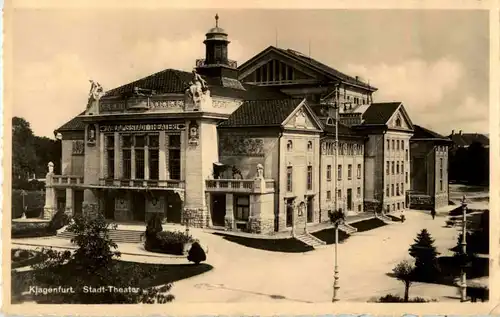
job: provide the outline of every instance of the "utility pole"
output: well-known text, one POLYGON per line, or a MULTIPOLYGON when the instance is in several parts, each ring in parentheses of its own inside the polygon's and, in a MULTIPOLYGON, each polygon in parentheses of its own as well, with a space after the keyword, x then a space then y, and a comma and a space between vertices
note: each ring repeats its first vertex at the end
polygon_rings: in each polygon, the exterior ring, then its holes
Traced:
MULTIPOLYGON (((334 190, 335 199, 334 201, 335 205, 334 212, 338 212, 338 191, 337 187, 339 169, 338 168, 338 150, 339 146, 338 137, 338 133, 339 113, 338 109, 339 105, 338 86, 337 84, 335 87, 334 103, 333 103, 335 114, 335 139, 334 168, 336 169, 337 173, 334 178, 334 190)), ((333 297, 332 302, 338 301, 338 292, 340 288, 339 283, 339 278, 338 255, 338 238, 339 222, 335 226, 335 259, 334 274, 333 297)))
POLYGON ((466 210, 467 212, 467 205, 465 195, 464 195, 461 203, 463 215, 462 228, 462 239, 461 244, 464 260, 462 264, 461 273, 461 280, 460 284, 461 294, 461 302, 467 301, 467 288, 466 271, 466 267, 468 260, 466 249, 466 235, 467 231, 466 229, 467 215, 466 210))

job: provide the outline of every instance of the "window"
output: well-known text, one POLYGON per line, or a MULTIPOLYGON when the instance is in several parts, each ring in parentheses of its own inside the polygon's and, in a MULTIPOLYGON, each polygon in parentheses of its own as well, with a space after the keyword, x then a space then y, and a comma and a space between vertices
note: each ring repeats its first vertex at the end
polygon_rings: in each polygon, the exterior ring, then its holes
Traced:
POLYGON ((404 161, 401 161, 401 174, 404 174, 404 161))
POLYGON ((392 204, 392 210, 395 211, 395 204, 392 204))
POLYGON ((397 203, 397 210, 400 210, 400 203, 397 203))
POLYGON ((390 162, 389 161, 385 162, 387 163, 386 166, 386 174, 389 175, 390 173, 390 162))
POLYGON ((440 191, 443 191, 443 158, 440 158, 439 161, 439 172, 440 182, 439 180, 440 186, 439 184, 440 191))
POLYGON ((402 195, 406 194, 404 192, 404 183, 401 183, 401 188, 400 186, 401 190, 401 195, 402 195))
POLYGON ((288 166, 287 169, 287 190, 288 192, 292 192, 293 188, 292 186, 293 176, 293 168, 290 166, 288 166))
POLYGON ((331 165, 327 165, 327 169, 326 174, 327 181, 331 181, 332 166, 331 165))
POLYGON ((360 205, 358 205, 358 212, 361 212, 362 210, 362 206, 360 205))
POLYGON ((396 184, 396 196, 399 196, 400 194, 399 188, 399 184, 396 184))
POLYGON ((407 162, 409 160, 409 156, 408 149, 406 149, 405 152, 405 158, 407 162))
POLYGON ((106 145, 107 165, 107 178, 113 179, 115 177, 114 164, 115 162, 114 157, 115 153, 114 146, 114 135, 107 135, 106 138, 106 145))
POLYGON ((145 165, 144 159, 145 153, 145 136, 143 135, 136 135, 134 139, 135 139, 135 145, 134 149, 135 159, 135 179, 144 179, 145 165))
POLYGON ((405 172, 405 183, 408 183, 408 172, 405 172))
POLYGON ((394 176, 395 172, 395 163, 393 160, 391 163, 391 172, 394 176))
POLYGON ((154 180, 158 180, 159 178, 159 135, 149 135, 148 138, 148 152, 149 158, 148 156, 149 162, 149 179, 154 180))
POLYGON ((307 166, 307 190, 312 190, 313 188, 313 171, 312 166, 307 166))
POLYGON ((386 207, 386 211, 389 212, 390 212, 390 205, 387 205, 386 207))
POLYGON ((307 145, 307 149, 308 151, 312 151, 313 147, 313 143, 312 141, 308 141, 307 145))
POLYGON ((358 198, 361 197, 361 187, 357 187, 357 196, 358 198))
POLYGON ((123 171, 123 176, 126 180, 131 178, 132 162, 131 160, 132 156, 131 152, 132 144, 132 140, 131 136, 125 135, 122 138, 122 149, 123 171))
POLYGON ((326 193, 326 198, 327 200, 331 200, 331 192, 329 189, 326 193))
POLYGON ((387 140, 387 150, 390 150, 390 140, 387 140))
POLYGON ((290 140, 288 140, 287 145, 287 151, 292 151, 293 149, 293 142, 290 140))
POLYGON ((236 220, 248 221, 249 217, 249 207, 250 203, 249 198, 248 196, 237 196, 236 201, 236 220))
POLYGON ((390 188, 388 183, 386 186, 386 196, 390 197, 390 188))
POLYGON ((391 141, 392 149, 393 151, 395 148, 395 140, 393 140, 391 141))
POLYGON ((394 184, 391 184, 391 196, 394 196, 395 194, 394 188, 394 184))
POLYGON ((180 134, 173 134, 168 136, 168 162, 169 178, 173 180, 181 180, 181 139, 180 134))
POLYGON ((396 122, 395 122, 397 127, 401 127, 402 123, 401 120, 402 119, 398 116, 396 120, 396 122))
POLYGON ((348 179, 351 180, 352 178, 352 165, 350 164, 348 164, 348 179))
POLYGON ((405 146, 405 144, 404 140, 401 140, 401 150, 404 150, 405 146))
POLYGON ((396 174, 399 174, 399 165, 400 167, 399 162, 400 161, 396 162, 396 174))
POLYGON ((340 180, 342 179, 342 165, 339 164, 338 166, 337 175, 337 179, 340 180))
POLYGON ((357 178, 360 179, 361 179, 361 164, 358 164, 357 167, 357 178))
POLYGON ((337 194, 337 198, 340 200, 342 197, 342 193, 341 189, 338 189, 337 194))
POLYGON ((399 150, 400 148, 400 140, 396 140, 396 149, 399 150))

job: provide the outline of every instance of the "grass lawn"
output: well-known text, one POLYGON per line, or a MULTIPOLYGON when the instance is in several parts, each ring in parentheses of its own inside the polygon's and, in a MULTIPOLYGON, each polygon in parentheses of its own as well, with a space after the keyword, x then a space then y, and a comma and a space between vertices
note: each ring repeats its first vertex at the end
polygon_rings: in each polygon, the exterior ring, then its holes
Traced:
MULTIPOLYGON (((128 285, 132 287, 145 288, 153 286, 158 286, 170 283, 202 274, 214 268, 212 266, 204 263, 198 265, 192 264, 175 264, 171 265, 151 264, 139 263, 115 260, 117 266, 119 271, 123 271, 125 276, 137 270, 146 270, 151 273, 137 285, 128 285)), ((11 271, 12 285, 12 302, 20 303, 27 300, 42 303, 63 304, 69 301, 62 296, 58 296, 42 295, 35 297, 29 294, 21 294, 29 290, 30 285, 33 285, 32 276, 32 271, 19 272, 11 271)), ((56 271, 47 274, 59 274, 62 276, 68 275, 72 270, 68 265, 64 265, 56 271)), ((44 287, 57 287, 61 285, 47 285, 41 282, 35 281, 37 286, 44 287)), ((175 297, 175 284, 171 292, 175 297)))
POLYGON ((245 237, 223 234, 225 233, 217 233, 212 234, 222 236, 227 240, 244 246, 262 250, 270 251, 275 252, 298 253, 314 250, 314 248, 298 240, 293 238, 279 239, 265 239, 245 237))
MULTIPOLYGON (((327 244, 334 244, 335 242, 335 229, 333 228, 330 228, 312 233, 311 234, 317 238, 323 241, 327 244)), ((338 233, 339 241, 337 242, 341 243, 346 240, 349 236, 350 235, 341 230, 340 229, 338 233)))
POLYGON ((373 218, 351 224, 351 226, 357 229, 357 232, 362 232, 385 226, 386 224, 385 222, 377 218, 373 218))

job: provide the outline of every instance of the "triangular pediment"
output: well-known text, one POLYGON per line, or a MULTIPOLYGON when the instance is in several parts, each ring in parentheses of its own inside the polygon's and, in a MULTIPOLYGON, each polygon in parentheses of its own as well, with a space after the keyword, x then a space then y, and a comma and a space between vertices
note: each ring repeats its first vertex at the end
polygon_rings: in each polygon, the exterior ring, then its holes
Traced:
POLYGON ((301 83, 310 83, 318 81, 324 77, 321 73, 306 65, 295 60, 275 49, 269 49, 264 51, 250 60, 240 69, 239 80, 246 83, 265 84, 271 85, 274 84, 301 83))
POLYGON ((407 113, 402 104, 401 104, 388 121, 387 126, 392 129, 414 130, 413 129, 413 125, 407 113))
POLYGON ((304 101, 286 118, 282 124, 285 129, 302 130, 312 131, 317 130, 321 131, 321 125, 317 118, 311 110, 307 105, 305 101, 304 101))

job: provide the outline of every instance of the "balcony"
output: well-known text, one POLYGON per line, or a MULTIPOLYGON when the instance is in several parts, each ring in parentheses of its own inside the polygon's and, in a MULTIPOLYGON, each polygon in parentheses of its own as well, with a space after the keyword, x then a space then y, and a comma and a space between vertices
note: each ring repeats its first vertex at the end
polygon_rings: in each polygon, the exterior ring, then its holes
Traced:
POLYGON ((55 187, 75 187, 81 185, 84 183, 83 176, 69 175, 54 175, 52 178, 52 182, 51 184, 47 182, 47 185, 51 185, 55 187))
POLYGON ((128 187, 153 188, 164 189, 168 188, 179 189, 184 189, 184 181, 176 180, 156 180, 134 179, 105 179, 101 178, 99 181, 99 186, 110 187, 128 187))
POLYGON ((236 193, 274 193, 274 180, 265 180, 265 187, 261 189, 260 186, 260 180, 246 179, 217 179, 213 180, 206 180, 206 191, 209 192, 236 193))
MULTIPOLYGON (((227 65, 226 63, 222 63, 210 64, 210 66, 228 66, 232 68, 237 68, 237 62, 233 60, 228 60, 227 65)), ((205 59, 197 59, 196 62, 196 67, 202 67, 206 66, 205 61, 205 59)))

